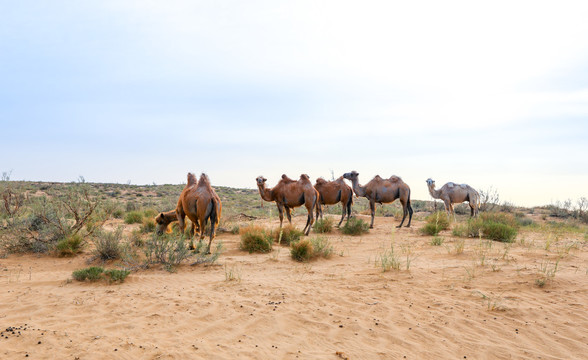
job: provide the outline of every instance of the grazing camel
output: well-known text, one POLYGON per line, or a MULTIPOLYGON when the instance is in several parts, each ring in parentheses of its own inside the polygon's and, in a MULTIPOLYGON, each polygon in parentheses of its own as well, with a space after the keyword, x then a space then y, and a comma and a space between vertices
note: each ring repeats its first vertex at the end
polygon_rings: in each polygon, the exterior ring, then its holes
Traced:
POLYGON ((473 188, 466 184, 456 184, 452 182, 448 182, 444 186, 437 190, 435 188, 435 181, 430 178, 426 180, 426 182, 431 196, 436 199, 440 199, 444 202, 445 208, 448 214, 452 214, 455 219, 455 213, 452 204, 468 202, 471 209, 471 217, 477 216, 480 204, 480 194, 473 188))
MULTIPOLYGON (((205 236, 204 231, 209 218, 211 222, 210 237, 206 253, 210 252, 211 243, 215 236, 215 228, 220 219, 222 209, 222 205, 219 197, 211 186, 210 181, 207 175, 203 173, 197 182, 194 174, 188 173, 187 179, 188 181, 180 196, 175 212, 181 231, 185 229, 185 218, 186 216, 192 221, 193 225, 191 232, 192 236, 194 232, 194 227, 198 231, 200 236, 199 241, 201 243, 205 236)), ((162 232, 172 220, 171 212, 160 213, 156 219, 158 223, 158 232, 162 232)), ((191 236, 190 249, 194 249, 193 240, 191 236)))
POLYGON ((257 177, 256 180, 260 195, 263 200, 276 202, 279 214, 280 222, 280 229, 282 226, 284 209, 288 219, 291 224, 291 208, 298 207, 304 205, 308 212, 307 222, 303 231, 307 236, 314 221, 313 214, 314 209, 319 206, 318 201, 319 194, 317 190, 313 187, 308 175, 302 174, 299 180, 295 181, 284 175, 277 185, 272 188, 266 188, 265 183, 268 180, 262 176, 257 177))
POLYGON ((361 186, 358 181, 359 172, 353 171, 342 176, 352 182, 354 193, 359 197, 365 197, 369 200, 371 215, 371 219, 370 228, 373 228, 375 212, 375 203, 391 203, 399 198, 403 208, 403 217, 401 223, 396 228, 400 228, 404 222, 407 214, 409 214, 409 220, 406 227, 410 227, 413 211, 410 201, 410 189, 408 185, 402 181, 400 177, 396 176, 392 176, 388 179, 382 179, 378 174, 369 182, 365 186, 361 186))
MULTIPOLYGON (((351 206, 353 202, 353 192, 350 186, 345 183, 343 177, 339 177, 337 180, 331 181, 327 181, 322 178, 318 178, 314 186, 319 193, 319 205, 333 205, 341 202, 342 206, 342 216, 337 226, 340 226, 346 215, 347 215, 348 221, 351 214, 351 206)), ((322 209, 318 206, 317 211, 317 221, 320 213, 320 217, 322 220, 323 214, 322 209)))

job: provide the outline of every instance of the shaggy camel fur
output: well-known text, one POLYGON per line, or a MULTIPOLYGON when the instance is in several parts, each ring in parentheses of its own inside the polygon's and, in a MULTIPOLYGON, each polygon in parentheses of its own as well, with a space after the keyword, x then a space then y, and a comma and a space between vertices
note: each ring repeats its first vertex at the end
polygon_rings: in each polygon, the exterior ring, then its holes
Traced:
POLYGON ((359 197, 365 197, 369 200, 371 215, 371 219, 370 228, 373 228, 375 212, 375 203, 391 203, 399 198, 403 208, 403 217, 401 223, 396 227, 400 229, 405 219, 407 214, 409 214, 409 220, 406 227, 410 227, 413 211, 410 202, 410 189, 408 185, 402 181, 400 177, 396 176, 392 176, 388 179, 382 179, 378 174, 368 183, 364 186, 361 186, 358 181, 359 172, 353 171, 342 176, 352 182, 354 193, 359 197))
MULTIPOLYGON (((222 205, 219 197, 211 186, 210 181, 207 175, 203 173, 197 182, 194 174, 188 172, 187 181, 188 181, 179 198, 177 207, 175 211, 179 226, 182 232, 185 230, 185 219, 186 215, 193 223, 192 234, 194 233, 194 226, 200 235, 199 242, 203 240, 205 235, 204 230, 209 219, 211 222, 210 233, 210 237, 206 252, 210 252, 211 243, 215 236, 215 229, 220 220, 222 208, 222 205)), ((159 214, 155 221, 159 218, 158 225, 158 231, 161 231, 167 227, 172 218, 169 212, 159 214)), ((193 239, 191 238, 190 245, 190 249, 194 249, 193 239)))
MULTIPOLYGON (((314 186, 319 193, 319 205, 333 205, 341 202, 342 208, 342 216, 337 226, 340 226, 346 215, 347 215, 348 221, 351 214, 351 206, 353 202, 353 192, 350 186, 346 184, 342 176, 333 181, 327 181, 322 178, 318 178, 314 186)), ((320 213, 320 217, 322 220, 323 214, 322 209, 318 208, 316 209, 321 209, 317 213, 317 221, 320 213)))
POLYGON ((429 192, 434 199, 441 199, 444 203, 446 211, 455 218, 455 213, 452 204, 468 202, 471 209, 471 217, 477 216, 480 204, 480 194, 473 188, 466 184, 456 184, 452 182, 448 182, 444 186, 437 190, 435 188, 435 181, 430 178, 426 180, 428 186, 429 192))
POLYGON ((277 185, 272 188, 266 188, 265 184, 267 179, 262 176, 257 177, 256 180, 260 195, 263 200, 276 202, 279 214, 280 222, 280 229, 282 226, 284 209, 288 219, 291 224, 291 209, 297 207, 304 205, 308 212, 307 222, 303 231, 307 236, 314 221, 313 214, 314 209, 318 206, 318 193, 310 181, 308 175, 302 174, 298 181, 293 180, 284 175, 277 185))

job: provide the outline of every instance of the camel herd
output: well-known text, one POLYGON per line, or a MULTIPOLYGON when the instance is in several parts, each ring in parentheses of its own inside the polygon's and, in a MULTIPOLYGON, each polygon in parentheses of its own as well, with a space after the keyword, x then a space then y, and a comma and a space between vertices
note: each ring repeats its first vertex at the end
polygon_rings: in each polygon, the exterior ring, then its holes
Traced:
MULTIPOLYGON (((403 208, 403 217, 397 228, 402 226, 408 214, 409 218, 406 227, 410 227, 413 211, 410 201, 410 188, 398 175, 385 179, 377 175, 364 186, 359 184, 358 172, 352 171, 330 182, 320 177, 313 186, 308 175, 302 174, 298 180, 293 180, 284 174, 273 188, 266 187, 267 179, 262 176, 256 178, 257 187, 263 200, 277 203, 281 229, 283 222, 284 211, 291 224, 291 210, 296 207, 304 206, 308 213, 306 224, 302 232, 307 236, 314 222, 313 212, 316 212, 316 219, 322 218, 322 205, 342 204, 342 216, 337 226, 340 226, 346 215, 349 220, 354 192, 357 197, 365 197, 369 201, 371 216, 370 228, 373 228, 376 204, 391 203, 398 198, 403 208), (352 187, 346 184, 344 179, 351 180, 352 187)), ((185 228, 185 216, 192 221, 190 249, 195 249, 192 238, 198 230, 200 243, 205 238, 204 229, 210 219, 211 225, 207 251, 210 252, 210 245, 215 236, 215 229, 219 222, 222 208, 221 200, 210 183, 208 176, 203 173, 197 181, 194 174, 188 172, 186 185, 181 193, 175 210, 160 213, 155 219, 158 233, 162 234, 171 222, 178 221, 182 233, 185 228)), ((452 204, 468 202, 471 209, 471 216, 477 216, 480 203, 480 197, 477 191, 467 184, 456 184, 449 182, 439 189, 435 189, 435 181, 429 178, 426 182, 432 198, 443 200, 447 214, 455 215, 452 204)))

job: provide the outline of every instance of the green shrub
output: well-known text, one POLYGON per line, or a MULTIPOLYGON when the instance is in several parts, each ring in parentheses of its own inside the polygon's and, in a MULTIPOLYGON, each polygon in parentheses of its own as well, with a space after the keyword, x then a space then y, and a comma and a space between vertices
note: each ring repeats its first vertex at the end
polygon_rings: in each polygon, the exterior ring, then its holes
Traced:
POLYGON ((122 283, 130 273, 130 271, 128 270, 121 270, 112 269, 104 271, 104 275, 108 278, 109 283, 116 282, 120 282, 122 283))
POLYGON ((257 252, 266 253, 271 251, 272 247, 273 239, 270 231, 260 226, 255 225, 251 225, 246 227, 242 227, 240 230, 240 235, 241 239, 240 248, 242 250, 248 251, 250 253, 257 252))
POLYGON ((420 232, 426 235, 430 235, 437 236, 441 230, 445 230, 449 228, 449 219, 445 211, 437 211, 430 215, 426 219, 426 224, 421 228, 420 232))
POLYGON ((123 235, 123 227, 119 227, 114 231, 101 231, 97 232, 93 240, 95 247, 95 255, 99 257, 102 260, 108 260, 119 259, 122 253, 121 242, 123 235))
POLYGON ((439 246, 443 244, 444 240, 443 238, 438 236, 434 236, 431 241, 431 245, 435 246, 439 246))
POLYGON ((150 233, 154 232, 156 227, 156 223, 153 217, 148 217, 150 218, 144 218, 142 224, 141 228, 141 232, 146 233, 150 233))
POLYGON ((291 243, 291 251, 290 249, 292 259, 297 260, 295 261, 305 262, 309 261, 312 257, 313 253, 313 246, 309 239, 305 237, 305 239, 295 242, 291 243))
POLYGON ((71 256, 75 255, 82 251, 82 249, 85 243, 84 238, 79 234, 73 234, 57 242, 56 249, 57 255, 62 257, 71 256))
POLYGON ((480 237, 503 242, 513 242, 518 232, 518 223, 513 215, 505 213, 490 212, 481 214, 478 218, 469 219, 466 225, 462 225, 454 227, 453 233, 455 236, 470 237, 480 237))
POLYGON ((300 230, 296 229, 293 225, 287 225, 280 230, 280 232, 276 232, 274 236, 274 240, 278 243, 288 245, 299 240, 305 234, 300 230))
POLYGON ((100 280, 104 271, 105 270, 101 267, 89 267, 89 268, 77 270, 72 273, 73 278, 78 281, 86 281, 84 280, 95 281, 100 280))
POLYGON ((323 219, 319 219, 314 223, 313 228, 314 232, 319 233, 328 233, 332 232, 334 221, 331 217, 324 217, 323 219))
POLYGON ((129 211, 125 216, 125 223, 129 224, 140 223, 142 222, 143 218, 143 213, 138 211, 129 211))
POLYGON ((327 238, 323 236, 317 236, 310 239, 311 243, 313 246, 313 258, 316 257, 330 258, 333 252, 333 247, 327 238))
POLYGON ((290 244, 290 251, 292 259, 302 262, 306 262, 318 257, 329 258, 332 256, 333 248, 328 239, 322 236, 317 236, 310 239, 306 238, 290 244))
POLYGON ((166 270, 171 271, 185 259, 190 256, 190 252, 187 247, 183 236, 175 236, 172 234, 165 234, 159 235, 154 233, 145 245, 144 252, 146 256, 146 260, 148 264, 162 264, 166 270))
POLYGON ((357 236, 369 232, 369 224, 361 219, 355 217, 351 217, 345 224, 341 229, 342 233, 348 235, 352 235, 357 236))

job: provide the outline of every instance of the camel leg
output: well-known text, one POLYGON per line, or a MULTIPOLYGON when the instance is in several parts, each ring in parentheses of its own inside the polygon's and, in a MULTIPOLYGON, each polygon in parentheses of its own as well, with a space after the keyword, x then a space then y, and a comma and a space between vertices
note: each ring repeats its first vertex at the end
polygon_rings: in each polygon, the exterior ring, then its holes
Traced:
POLYGON ((344 219, 347 212, 346 206, 344 204, 342 207, 342 215, 340 220, 337 226, 337 227, 341 227, 340 226, 344 219))
POLYGON ((403 202, 400 203, 402 203, 403 211, 403 217, 400 224, 397 226, 395 227, 397 228, 401 228, 405 220, 406 216, 408 213, 407 204, 403 202))
POLYGON ((215 219, 211 219, 211 227, 209 243, 208 243, 206 255, 211 253, 210 248, 211 250, 211 243, 212 241, 215 237, 215 227, 216 223, 215 219))
POLYGON ((304 235, 309 235, 309 233, 313 223, 314 223, 313 212, 314 208, 313 210, 312 204, 309 209, 307 206, 308 215, 307 218, 307 222, 303 230, 303 232, 306 234, 304 235))
POLYGON ((282 204, 277 204, 278 211, 279 215, 280 223, 280 229, 282 228, 283 222, 284 212, 284 208, 282 204))
POLYGON ((288 220, 291 226, 292 223, 291 216, 291 208, 288 207, 288 206, 284 206, 287 217, 288 220))
POLYGON ((373 227, 374 220, 375 214, 375 209, 376 203, 375 205, 375 200, 371 199, 370 200, 369 206, 370 204, 371 218, 370 229, 374 228, 373 227))

